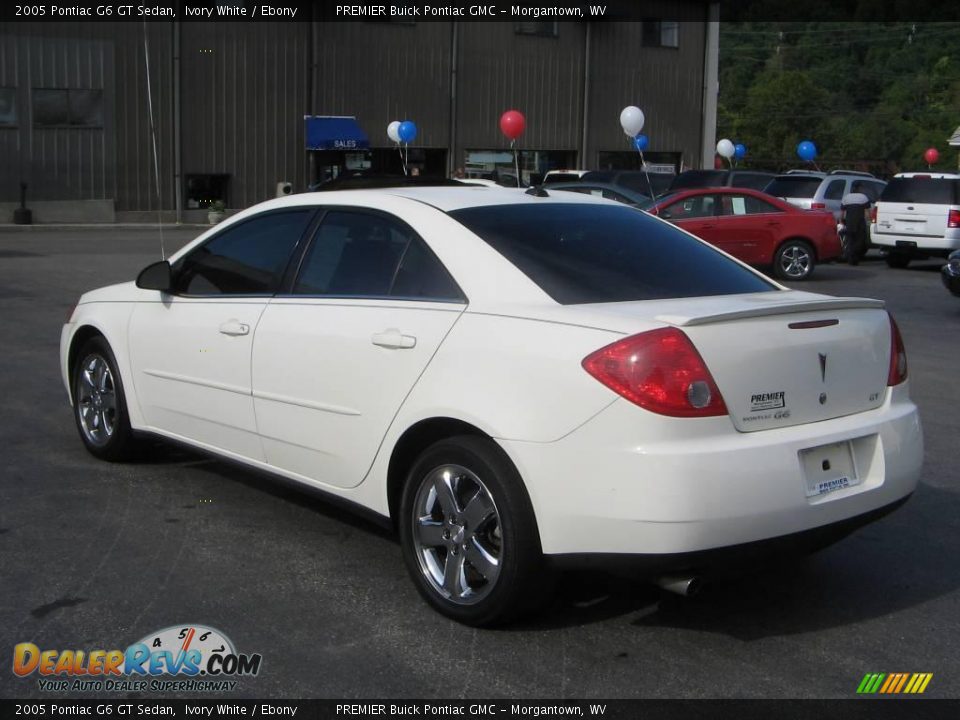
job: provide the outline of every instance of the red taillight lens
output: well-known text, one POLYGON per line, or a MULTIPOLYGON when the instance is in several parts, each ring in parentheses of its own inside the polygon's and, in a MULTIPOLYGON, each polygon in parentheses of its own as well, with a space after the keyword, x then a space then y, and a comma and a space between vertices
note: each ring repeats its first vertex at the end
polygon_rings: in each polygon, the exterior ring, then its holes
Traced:
POLYGON ((811 209, 818 210, 823 209, 827 208, 826 207, 825 203, 818 202, 814 202, 812 203, 811 204, 811 209))
POLYGON ((618 394, 649 411, 675 417, 702 417, 727 415, 728 411, 719 390, 702 358, 687 336, 677 328, 663 328, 631 336, 600 349, 585 358, 581 364, 588 373, 618 394))
POLYGON ((875 224, 877 221, 877 207, 875 206, 871 208, 870 213, 870 222, 875 224))
POLYGON ((951 209, 948 213, 948 220, 947 224, 948 228, 960 228, 960 210, 955 209, 951 209))
POLYGON ((907 378, 907 358, 903 341, 897 325, 892 315, 888 313, 891 330, 891 345, 890 360, 888 378, 888 386, 894 386, 904 382, 907 378))

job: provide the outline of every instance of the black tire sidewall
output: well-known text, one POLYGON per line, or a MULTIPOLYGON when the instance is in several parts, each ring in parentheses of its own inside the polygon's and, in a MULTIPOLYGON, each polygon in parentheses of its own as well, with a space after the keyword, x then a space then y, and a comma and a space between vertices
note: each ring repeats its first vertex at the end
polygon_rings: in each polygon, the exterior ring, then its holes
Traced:
POLYGON ((76 426, 82 441, 89 452, 100 459, 115 461, 125 459, 129 456, 133 440, 129 420, 123 383, 114 354, 106 340, 100 335, 86 341, 78 353, 71 380, 72 385, 73 413, 76 426), (86 359, 93 354, 101 355, 108 364, 113 379, 117 410, 117 417, 113 436, 103 445, 95 445, 88 440, 82 428, 79 412, 79 394, 80 374, 86 359))
POLYGON ((518 473, 503 451, 491 440, 482 437, 462 436, 438 442, 426 449, 416 460, 408 473, 402 496, 398 526, 405 563, 419 592, 430 605, 446 616, 465 624, 476 626, 489 626, 507 622, 536 606, 541 598, 538 589, 547 587, 538 532, 531 503, 518 473), (446 464, 457 464, 469 469, 479 477, 490 492, 499 513, 503 545, 501 569, 494 588, 487 597, 473 605, 459 605, 439 595, 422 573, 413 542, 413 510, 417 492, 423 480, 434 468, 446 464))

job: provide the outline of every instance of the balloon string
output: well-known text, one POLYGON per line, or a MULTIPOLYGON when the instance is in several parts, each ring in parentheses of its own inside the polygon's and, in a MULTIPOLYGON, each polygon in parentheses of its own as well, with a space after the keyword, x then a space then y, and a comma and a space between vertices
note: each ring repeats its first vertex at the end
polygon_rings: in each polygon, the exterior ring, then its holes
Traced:
POLYGON ((648 192, 650 196, 651 200, 655 199, 655 195, 650 180, 647 165, 644 158, 643 152, 640 150, 638 150, 640 156, 641 162, 641 166, 643 170, 648 186, 648 192))
POLYGON ((515 147, 515 139, 511 141, 511 148, 513 151, 515 164, 515 168, 517 188, 521 188, 520 179, 520 174, 519 169, 518 156, 517 151, 515 147))
POLYGON ((404 175, 408 175, 407 171, 406 162, 404 158, 403 152, 398 141, 396 145, 401 161, 404 175))

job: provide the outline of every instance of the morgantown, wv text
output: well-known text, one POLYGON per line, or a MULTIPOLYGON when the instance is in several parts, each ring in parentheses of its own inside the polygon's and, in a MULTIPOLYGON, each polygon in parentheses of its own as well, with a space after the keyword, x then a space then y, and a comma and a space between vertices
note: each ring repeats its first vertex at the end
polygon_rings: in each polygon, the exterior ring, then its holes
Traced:
MULTIPOLYGON (((580 18, 586 16, 582 7, 556 7, 552 6, 540 7, 520 5, 512 5, 507 8, 503 8, 496 5, 472 5, 467 7, 439 6, 424 5, 420 6, 408 5, 403 6, 371 5, 336 5, 336 15, 343 17, 375 17, 382 16, 412 18, 471 16, 476 17, 499 17, 503 16, 531 18, 535 19, 548 17, 563 18, 567 17, 580 18)), ((589 5, 588 10, 590 16, 603 16, 606 11, 606 5, 589 5)))

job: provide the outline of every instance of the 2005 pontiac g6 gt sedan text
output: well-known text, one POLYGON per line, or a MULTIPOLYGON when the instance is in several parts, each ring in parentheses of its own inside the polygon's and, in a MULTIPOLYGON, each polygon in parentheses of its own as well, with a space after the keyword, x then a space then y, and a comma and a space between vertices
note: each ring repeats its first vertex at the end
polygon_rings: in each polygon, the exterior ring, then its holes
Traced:
POLYGON ((786 289, 680 229, 632 208, 592 197, 477 188, 443 187, 308 193, 270 201, 237 214, 130 282, 84 293, 61 334, 61 364, 81 438, 90 452, 108 461, 129 458, 141 434, 162 436, 313 486, 394 521, 411 576, 427 602, 449 617, 478 626, 507 621, 542 599, 549 567, 582 559, 626 559, 688 583, 723 553, 804 540, 821 545, 895 508, 915 490, 923 452, 919 415, 909 396, 905 350, 894 321, 878 300, 831 297, 786 289))

